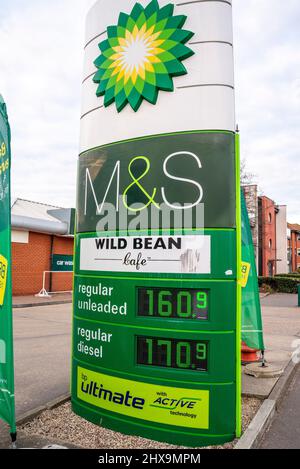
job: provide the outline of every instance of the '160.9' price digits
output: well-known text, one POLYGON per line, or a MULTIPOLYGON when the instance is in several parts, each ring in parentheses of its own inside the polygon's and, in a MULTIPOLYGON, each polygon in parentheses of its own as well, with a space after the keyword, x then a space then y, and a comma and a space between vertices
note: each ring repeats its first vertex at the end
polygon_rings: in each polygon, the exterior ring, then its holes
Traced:
POLYGON ((163 290, 159 288, 138 288, 138 316, 167 318, 203 320, 207 320, 209 313, 209 290, 167 288, 163 290))

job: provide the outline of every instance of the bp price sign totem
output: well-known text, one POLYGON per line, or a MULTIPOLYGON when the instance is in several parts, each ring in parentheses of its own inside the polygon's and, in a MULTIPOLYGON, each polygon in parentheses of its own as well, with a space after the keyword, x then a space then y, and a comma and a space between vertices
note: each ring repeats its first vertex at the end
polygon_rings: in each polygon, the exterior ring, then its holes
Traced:
POLYGON ((78 210, 75 258, 73 368, 73 409, 79 415, 108 428, 157 440, 192 446, 212 444, 231 440, 240 433, 240 289, 238 282, 240 255, 240 213, 238 147, 235 132, 231 1, 187 2, 176 5, 168 1, 106 1, 95 3, 88 17, 86 38, 78 186, 78 210))

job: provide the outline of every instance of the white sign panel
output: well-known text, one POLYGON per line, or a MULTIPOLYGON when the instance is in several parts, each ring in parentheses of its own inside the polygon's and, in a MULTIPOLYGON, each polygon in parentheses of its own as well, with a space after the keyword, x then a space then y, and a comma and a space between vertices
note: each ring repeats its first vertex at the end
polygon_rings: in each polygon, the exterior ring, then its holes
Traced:
MULTIPOLYGON (((198 130, 220 130, 235 131, 233 52, 232 6, 230 0, 175 2, 168 0, 158 0, 161 8, 170 3, 174 5, 174 15, 185 15, 186 19, 183 29, 194 33, 185 45, 195 53, 183 62, 187 74, 173 77, 174 89, 172 93, 160 91, 155 105, 145 101, 135 113, 128 104, 119 114, 114 105, 104 106, 104 97, 95 95, 99 84, 93 81, 97 70, 95 62, 100 53, 99 44, 108 39, 108 27, 117 25, 120 12, 129 15, 137 0, 99 0, 92 8, 87 19, 85 48, 84 53, 85 61, 83 74, 80 152, 118 141, 156 134, 198 130)), ((151 0, 139 0, 139 4, 146 8, 151 0)))
POLYGON ((148 237, 144 236, 138 237, 107 237, 87 238, 81 239, 80 250, 80 271, 113 272, 124 272, 131 273, 135 272, 148 273, 201 274, 211 274, 211 236, 178 236, 148 237))

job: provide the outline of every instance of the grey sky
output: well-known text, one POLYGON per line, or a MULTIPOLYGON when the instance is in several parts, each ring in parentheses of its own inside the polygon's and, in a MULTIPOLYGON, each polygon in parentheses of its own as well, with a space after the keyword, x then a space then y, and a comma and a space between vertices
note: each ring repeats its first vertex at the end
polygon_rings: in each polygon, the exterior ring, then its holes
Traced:
MULTIPOLYGON (((13 195, 44 202, 67 206, 75 204, 76 164, 78 150, 82 61, 85 14, 95 0, 0 0, 0 90, 7 102, 13 134, 13 195)), ((289 221, 300 223, 300 206, 299 202, 300 178, 299 138, 300 134, 300 0, 233 0, 235 36, 235 60, 237 119, 241 131, 242 155, 247 161, 248 170, 257 174, 258 183, 263 192, 278 203, 288 205, 289 221)))

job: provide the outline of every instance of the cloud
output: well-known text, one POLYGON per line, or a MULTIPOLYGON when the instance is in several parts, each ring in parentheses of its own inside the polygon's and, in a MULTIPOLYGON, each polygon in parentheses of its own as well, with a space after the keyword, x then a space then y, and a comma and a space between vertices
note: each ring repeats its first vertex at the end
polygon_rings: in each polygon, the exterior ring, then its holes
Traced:
POLYGON ((246 158, 249 170, 257 174, 259 184, 262 188, 263 192, 278 203, 288 205, 288 215, 290 220, 294 222, 300 221, 300 206, 299 202, 300 178, 299 138, 300 120, 300 51, 299 47, 300 33, 299 27, 300 15, 300 3, 296 0, 291 0, 283 4, 281 0, 247 0, 234 0, 234 10, 237 116, 241 132, 242 156, 246 158))
POLYGON ((86 11, 95 1, 65 0, 55 0, 47 1, 12 1, 6 10, 2 4, 2 16, 0 22, 0 89, 7 103, 12 132, 13 167, 12 178, 12 190, 14 195, 61 205, 74 206, 79 134, 80 104, 84 38, 84 30, 86 11))
MULTIPOLYGON (((67 206, 75 204, 75 193, 79 132, 80 105, 85 15, 95 0, 0 0, 1 7, 0 30, 0 91, 7 101, 13 136, 13 195, 67 206)), ((300 159, 298 153, 298 140, 300 121, 300 5, 299 0, 290 0, 284 3, 280 0, 234 0, 235 64, 237 116, 241 132, 242 156, 246 157, 249 170, 258 175, 258 182, 264 193, 278 203, 287 204, 290 222, 300 222, 299 189, 300 159)))

